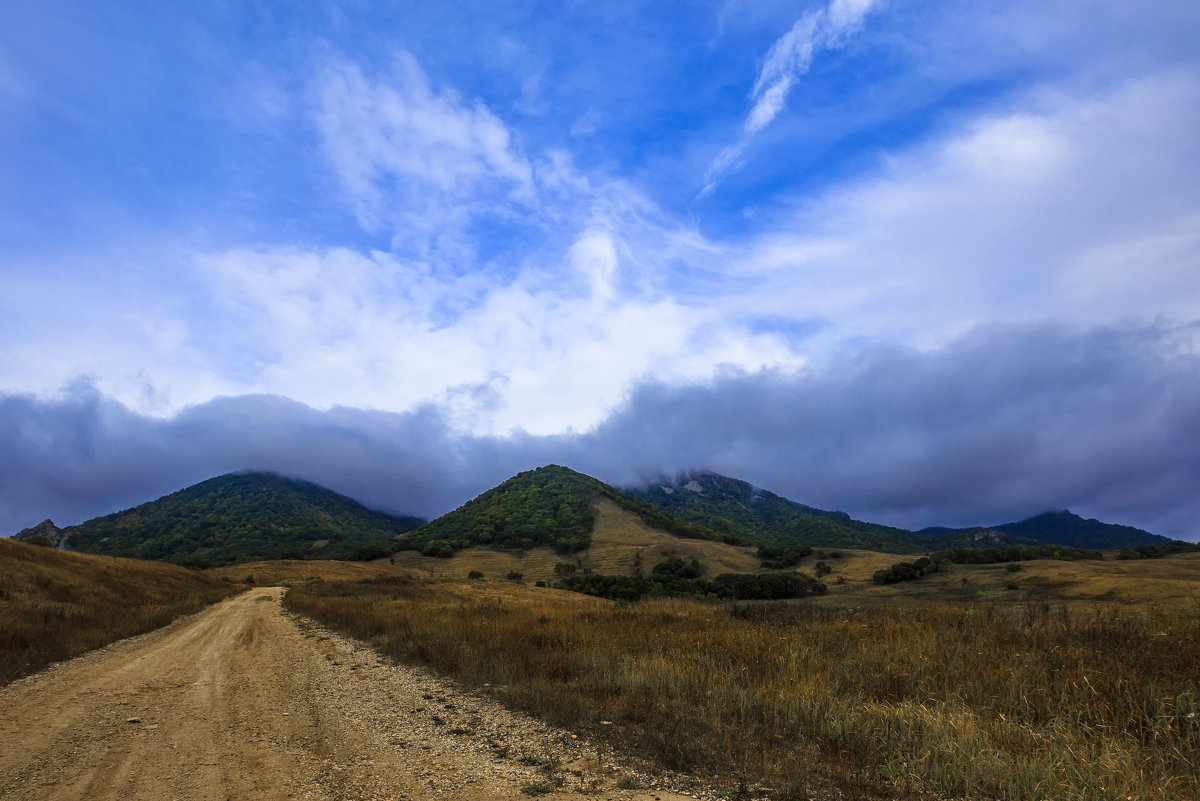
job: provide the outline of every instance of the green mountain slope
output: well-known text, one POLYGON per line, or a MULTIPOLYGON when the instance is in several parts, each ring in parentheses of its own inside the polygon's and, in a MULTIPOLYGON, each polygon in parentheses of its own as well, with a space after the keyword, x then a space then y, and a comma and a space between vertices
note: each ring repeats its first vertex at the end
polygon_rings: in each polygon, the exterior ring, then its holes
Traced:
POLYGON ((671 514, 718 532, 727 537, 759 544, 790 544, 820 547, 840 547, 899 552, 913 551, 912 531, 858 521, 841 512, 829 512, 804 505, 755 487, 747 482, 706 471, 693 471, 672 479, 625 490, 631 495, 671 514))
POLYGON ((704 526, 679 519, 591 477, 558 465, 549 465, 516 475, 457 509, 397 538, 395 544, 398 549, 420 550, 429 555, 450 556, 457 550, 474 545, 484 545, 509 549, 549 547, 565 554, 589 547, 595 520, 591 502, 603 497, 636 514, 648 525, 678 536, 703 539, 720 539, 720 535, 704 526))
POLYGON ((1003 548, 1017 546, 1032 546, 1048 544, 1032 538, 1012 534, 992 528, 976 527, 957 529, 945 527, 927 527, 911 534, 911 541, 920 547, 929 550, 935 550, 969 548, 1003 548))
POLYGON ((263 472, 241 472, 213 478, 135 508, 96 518, 64 530, 74 551, 188 563, 224 564, 263 559, 290 558, 349 558, 373 552, 386 555, 391 538, 424 522, 416 518, 399 517, 368 509, 356 501, 313 483, 263 472))

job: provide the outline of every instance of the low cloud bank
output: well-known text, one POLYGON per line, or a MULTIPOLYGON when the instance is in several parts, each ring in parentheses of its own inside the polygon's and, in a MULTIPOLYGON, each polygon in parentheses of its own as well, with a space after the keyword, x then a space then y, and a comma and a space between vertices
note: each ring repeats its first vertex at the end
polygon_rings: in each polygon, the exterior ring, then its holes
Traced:
POLYGON ((556 461, 620 485, 683 469, 704 467, 747 480, 803 503, 847 511, 856 517, 910 527, 999 523, 1058 507, 1192 541, 1200 535, 1200 450, 1200 324, 1111 327, 1080 331, 1058 326, 984 327, 936 351, 868 348, 802 371, 730 372, 704 384, 641 383, 614 414, 590 431, 570 435, 483 437, 459 434, 441 409, 430 405, 400 414, 338 407, 323 411, 275 395, 217 398, 164 419, 141 416, 81 381, 53 398, 0 395, 0 532, 9 534, 49 516, 64 525, 133 505, 221 473, 242 469, 267 469, 316 481, 376 508, 431 517, 445 512, 520 470, 556 461))

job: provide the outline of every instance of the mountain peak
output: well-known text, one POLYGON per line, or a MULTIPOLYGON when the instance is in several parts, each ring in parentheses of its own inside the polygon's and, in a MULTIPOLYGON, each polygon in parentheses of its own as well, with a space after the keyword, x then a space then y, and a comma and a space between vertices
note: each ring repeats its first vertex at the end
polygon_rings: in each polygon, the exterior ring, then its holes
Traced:
POLYGON ((1092 549, 1103 548, 1135 547, 1141 545, 1151 545, 1169 542, 1168 538, 1129 526, 1105 523, 1095 519, 1086 519, 1066 509, 1045 512, 1023 520, 990 527, 1008 534, 1025 537, 1045 543, 1092 549))
POLYGON ((594 501, 604 497, 639 516, 648 525, 678 536, 715 540, 718 536, 709 529, 677 519, 597 479, 564 466, 551 464, 517 474, 460 507, 397 539, 396 544, 403 549, 418 549, 429 555, 449 556, 459 549, 477 545, 514 549, 549 547, 565 554, 589 547, 595 522, 594 501))
POLYGON ((16 541, 46 544, 56 548, 70 550, 70 535, 57 527, 51 519, 46 519, 35 526, 27 528, 13 535, 12 539, 16 541))
POLYGON ((314 556, 328 558, 347 558, 370 546, 379 547, 397 534, 414 528, 422 521, 368 509, 360 503, 310 481, 261 470, 247 470, 217 476, 136 507, 94 519, 68 529, 74 549, 87 552, 180 562, 224 563, 262 559, 314 556))

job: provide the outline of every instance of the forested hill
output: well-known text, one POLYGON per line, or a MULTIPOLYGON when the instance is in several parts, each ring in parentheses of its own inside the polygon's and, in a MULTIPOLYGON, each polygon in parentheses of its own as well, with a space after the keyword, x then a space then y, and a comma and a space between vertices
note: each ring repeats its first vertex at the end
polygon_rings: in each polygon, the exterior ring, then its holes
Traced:
POLYGON ((359 558, 390 553, 390 539, 425 522, 417 518, 395 516, 366 508, 358 502, 313 483, 264 472, 241 472, 216 477, 131 509, 96 518, 67 529, 72 549, 79 551, 201 565, 283 558, 359 558))
POLYGON ((1004 524, 991 527, 1007 534, 1048 543, 1084 548, 1112 548, 1162 545, 1172 541, 1168 538, 1131 526, 1105 523, 1095 519, 1085 519, 1067 510, 1043 513, 1018 522, 1004 524))
POLYGON ((747 482, 706 471, 692 471, 676 477, 625 489, 631 496, 651 504, 673 515, 718 532, 725 537, 761 544, 791 544, 824 547, 844 547, 903 553, 913 550, 912 531, 858 521, 841 512, 830 512, 807 506, 753 486, 747 482))
POLYGON ((596 519, 591 503, 603 497, 636 514, 648 525, 678 536, 705 539, 719 539, 720 535, 705 526, 679 519, 594 478, 561 466, 549 465, 516 475, 453 511, 396 539, 397 549, 420 550, 428 555, 451 556, 456 550, 475 545, 515 549, 547 547, 566 553, 588 548, 596 519))

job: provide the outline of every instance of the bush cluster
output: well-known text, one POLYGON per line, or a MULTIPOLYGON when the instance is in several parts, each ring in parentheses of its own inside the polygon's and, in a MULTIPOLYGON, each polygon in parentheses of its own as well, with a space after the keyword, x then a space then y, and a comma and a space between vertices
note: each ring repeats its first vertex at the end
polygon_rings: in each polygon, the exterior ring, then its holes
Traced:
POLYGON ((1158 558, 1180 553, 1200 552, 1200 544, 1174 540, 1154 545, 1143 545, 1132 548, 1126 547, 1121 549, 1118 555, 1118 559, 1126 560, 1133 559, 1158 558))
POLYGON ((803 545, 776 545, 772 546, 762 546, 757 549, 756 555, 760 560, 761 566, 766 569, 785 569, 801 562, 804 557, 811 555, 813 551, 811 547, 803 545))
POLYGON ((1053 559, 1069 561, 1085 559, 1104 559, 1101 551, 1058 545, 1017 545, 1000 548, 961 548, 936 551, 932 556, 934 561, 962 564, 987 564, 1044 559, 1053 559))
POLYGON ((878 584, 890 584, 914 579, 939 570, 940 563, 927 557, 922 557, 912 562, 899 562, 894 564, 889 568, 876 571, 873 575, 873 580, 878 584))
MULTIPOLYGON (((687 578, 663 572, 653 573, 648 577, 623 577, 595 574, 570 577, 559 583, 562 588, 613 600, 634 601, 646 597, 663 596, 731 600, 772 600, 825 594, 827 589, 824 583, 804 573, 742 574, 722 574, 710 580, 698 577, 687 578)), ((690 573, 690 565, 684 568, 690 573)))

